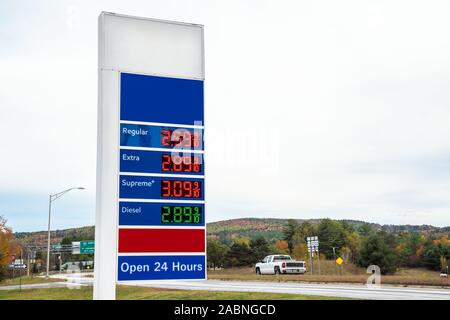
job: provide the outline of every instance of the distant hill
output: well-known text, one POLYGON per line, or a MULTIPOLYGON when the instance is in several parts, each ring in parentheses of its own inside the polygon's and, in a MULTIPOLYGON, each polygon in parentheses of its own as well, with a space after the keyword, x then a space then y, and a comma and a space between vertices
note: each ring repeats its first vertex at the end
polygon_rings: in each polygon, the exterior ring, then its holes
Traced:
MULTIPOLYGON (((289 219, 263 218, 241 218, 208 223, 207 228, 208 238, 218 239, 227 243, 231 243, 235 237, 248 237, 253 239, 261 236, 270 241, 283 238, 282 229, 289 219)), ((439 235, 445 233, 450 233, 450 227, 441 228, 428 225, 384 225, 354 220, 339 220, 346 222, 355 228, 358 228, 367 223, 373 230, 383 230, 389 233, 397 234, 403 232, 417 232, 423 234, 434 234, 439 235)), ((94 239, 94 226, 83 227, 52 231, 51 234, 52 243, 60 242, 64 237, 68 237, 76 239, 94 239)), ((25 232, 15 233, 16 238, 27 244, 40 245, 45 245, 47 242, 47 231, 40 231, 38 232, 25 232)), ((322 219, 295 219, 300 223, 307 221, 313 224, 319 223, 322 219)))
MULTIPOLYGON (((207 224, 208 238, 214 238, 230 244, 235 237, 246 237, 254 239, 261 236, 270 241, 283 238, 283 227, 289 219, 254 218, 244 218, 242 219, 235 219, 215 222, 207 224)), ((396 234, 404 232, 417 232, 423 234, 433 234, 437 235, 450 233, 450 227, 441 228, 429 225, 384 225, 355 220, 337 220, 347 223, 357 230, 364 225, 369 225, 373 230, 396 234)), ((295 219, 297 222, 302 223, 307 221, 314 225, 320 223, 321 219, 295 219)))
MULTIPOLYGON (((64 237, 68 237, 76 239, 81 239, 90 240, 94 239, 95 227, 93 226, 88 226, 84 227, 74 228, 52 231, 51 232, 51 243, 60 243, 64 237)), ((47 241, 48 231, 38 231, 36 232, 19 232, 14 234, 17 239, 24 243, 28 245, 46 245, 47 241)))

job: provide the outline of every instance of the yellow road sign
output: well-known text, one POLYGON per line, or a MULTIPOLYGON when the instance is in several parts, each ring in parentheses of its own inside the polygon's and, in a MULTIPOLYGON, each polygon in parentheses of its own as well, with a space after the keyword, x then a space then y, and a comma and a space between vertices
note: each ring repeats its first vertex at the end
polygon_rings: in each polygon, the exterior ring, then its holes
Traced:
POLYGON ((345 261, 340 257, 339 256, 336 260, 336 262, 339 266, 340 265, 345 261))

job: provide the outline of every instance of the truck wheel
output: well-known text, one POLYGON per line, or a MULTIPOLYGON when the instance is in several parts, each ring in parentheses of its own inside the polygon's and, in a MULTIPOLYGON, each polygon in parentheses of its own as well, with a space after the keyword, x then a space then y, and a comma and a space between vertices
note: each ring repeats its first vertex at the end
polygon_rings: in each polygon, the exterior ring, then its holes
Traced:
POLYGON ((277 275, 281 274, 279 267, 275 267, 274 271, 275 273, 275 275, 277 275))
POLYGON ((260 268, 256 268, 256 274, 261 275, 261 273, 260 268))

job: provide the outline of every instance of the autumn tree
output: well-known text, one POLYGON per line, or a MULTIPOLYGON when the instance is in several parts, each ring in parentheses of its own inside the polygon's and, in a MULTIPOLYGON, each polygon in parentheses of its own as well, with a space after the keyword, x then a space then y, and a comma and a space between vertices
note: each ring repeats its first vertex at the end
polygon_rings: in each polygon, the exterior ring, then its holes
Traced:
POLYGON ((423 259, 425 267, 434 270, 438 271, 440 269, 445 269, 445 265, 448 259, 450 259, 450 241, 446 234, 439 239, 434 240, 430 239, 425 243, 424 252, 424 257, 423 259))
POLYGON ((14 240, 12 230, 6 225, 7 221, 3 216, 0 216, 0 281, 2 281, 6 275, 7 269, 11 261, 11 257, 17 254, 20 250, 18 244, 14 240))
POLYGON ((345 260, 353 263, 357 260, 359 252, 359 249, 361 245, 361 236, 356 232, 354 231, 346 235, 345 241, 345 245, 344 246, 340 251, 342 255, 345 255, 345 260))
POLYGON ((422 266, 423 256, 423 240, 420 235, 416 232, 409 232, 400 235, 399 243, 396 248, 399 258, 399 262, 400 266, 405 267, 418 267, 422 266))
POLYGON ((295 259, 300 260, 306 260, 308 257, 308 251, 306 243, 302 243, 294 246, 292 253, 292 257, 295 259))
POLYGON ((284 254, 288 253, 288 242, 284 240, 278 240, 275 242, 275 246, 279 254, 284 254))

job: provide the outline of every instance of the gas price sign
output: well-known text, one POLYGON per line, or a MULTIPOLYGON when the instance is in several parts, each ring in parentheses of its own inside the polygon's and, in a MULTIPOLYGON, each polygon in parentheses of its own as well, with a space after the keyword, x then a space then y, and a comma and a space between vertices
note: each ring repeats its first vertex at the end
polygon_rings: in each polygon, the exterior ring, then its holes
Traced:
POLYGON ((121 73, 120 108, 120 160, 119 189, 118 280, 123 281, 135 279, 141 280, 164 279, 205 279, 205 235, 203 133, 203 81, 121 73), (163 270, 156 265, 166 265, 163 270))
POLYGON ((99 80, 97 156, 97 180, 96 213, 94 299, 115 299, 116 283, 134 281, 206 279, 205 181, 204 134, 204 41, 203 25, 165 21, 103 12, 99 17, 99 80))

